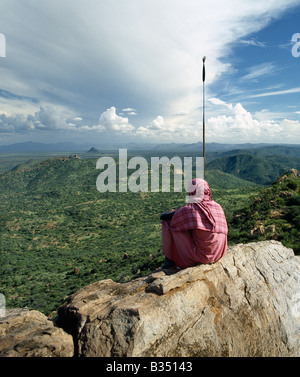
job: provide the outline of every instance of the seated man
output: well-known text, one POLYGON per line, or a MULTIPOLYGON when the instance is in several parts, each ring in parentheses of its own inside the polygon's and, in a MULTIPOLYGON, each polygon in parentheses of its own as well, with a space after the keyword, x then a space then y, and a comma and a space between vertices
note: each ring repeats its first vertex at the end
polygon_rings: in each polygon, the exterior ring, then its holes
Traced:
POLYGON ((162 213, 162 248, 166 258, 162 268, 169 268, 176 265, 181 268, 190 267, 200 263, 214 263, 226 254, 227 246, 227 237, 228 229, 225 215, 221 206, 216 202, 211 200, 211 193, 208 183, 201 179, 196 178, 191 181, 188 188, 189 194, 189 203, 170 214, 162 213))

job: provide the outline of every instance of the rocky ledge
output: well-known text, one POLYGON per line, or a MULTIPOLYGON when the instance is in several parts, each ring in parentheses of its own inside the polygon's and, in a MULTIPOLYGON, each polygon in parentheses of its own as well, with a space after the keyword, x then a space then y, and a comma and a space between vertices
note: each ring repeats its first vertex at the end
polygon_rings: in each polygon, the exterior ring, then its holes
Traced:
POLYGON ((72 336, 61 329, 54 326, 53 322, 47 319, 46 315, 34 310, 30 311, 25 309, 10 309, 5 312, 5 317, 0 318, 0 357, 70 357, 74 355, 74 348, 72 336))
MULTIPOLYGON (((225 257, 213 265, 200 265, 173 273, 168 273, 158 270, 147 276, 122 284, 107 280, 96 282, 76 292, 59 308, 55 326, 44 318, 36 322, 37 329, 30 323, 19 328, 11 323, 9 318, 0 322, 0 355, 12 356, 30 349, 25 356, 41 356, 48 355, 45 339, 52 345, 52 356, 71 356, 69 333, 74 338, 74 356, 143 356, 291 356, 300 356, 300 262, 291 249, 286 248, 278 241, 266 241, 230 247, 225 257), (47 330, 43 330, 46 321, 47 330), (25 344, 31 341, 31 347, 25 344)), ((38 312, 30 311, 26 317, 34 319, 38 312)))

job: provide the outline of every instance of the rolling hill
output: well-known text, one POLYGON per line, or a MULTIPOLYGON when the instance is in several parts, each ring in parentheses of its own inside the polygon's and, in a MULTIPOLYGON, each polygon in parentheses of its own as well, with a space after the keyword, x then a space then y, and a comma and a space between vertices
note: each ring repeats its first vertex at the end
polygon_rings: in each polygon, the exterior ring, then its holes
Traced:
MULTIPOLYGON (((162 263, 160 214, 167 209, 176 208, 185 204, 185 193, 152 192, 98 193, 96 186, 96 179, 99 173, 96 167, 96 159, 71 159, 67 157, 49 159, 33 165, 29 164, 18 166, 10 172, 0 175, 0 292, 5 294, 8 307, 27 307, 43 311, 47 315, 62 302, 63 298, 81 287, 98 280, 109 278, 119 281, 125 281, 151 272, 162 263)), ((221 172, 209 171, 206 178, 211 182, 214 199, 221 202, 229 216, 236 204, 240 206, 248 201, 249 193, 257 192, 259 188, 234 176, 221 172)))
POLYGON ((252 187, 259 186, 257 184, 238 177, 232 174, 226 173, 220 170, 206 170, 205 175, 205 179, 209 184, 212 189, 224 189, 228 190, 231 189, 235 189, 245 187, 252 187))
POLYGON ((208 163, 206 167, 207 170, 213 170, 217 169, 243 179, 249 181, 262 185, 266 185, 270 184, 279 176, 289 169, 294 168, 300 171, 300 158, 277 155, 259 156, 247 153, 242 153, 220 158, 218 158, 208 163))
MULTIPOLYGON (((151 272, 162 263, 160 214, 167 209, 176 208, 185 204, 185 193, 165 192, 133 192, 98 193, 96 186, 96 179, 99 173, 95 158, 77 159, 65 157, 58 157, 32 164, 29 159, 27 164, 18 166, 10 171, 0 175, 0 292, 5 294, 8 307, 27 307, 40 310, 48 315, 63 302, 65 296, 92 282, 108 278, 122 282, 151 272)), ((252 210, 248 210, 259 193, 261 188, 249 180, 244 180, 235 174, 226 173, 220 170, 206 170, 206 178, 212 190, 213 199, 220 203, 224 209, 230 226, 229 243, 239 242, 239 236, 246 241, 250 240, 249 233, 256 225, 256 217, 251 217, 252 223, 247 223, 247 217, 252 210)), ((295 213, 297 219, 297 203, 283 201, 289 209, 280 220, 291 222, 295 213)), ((239 166, 243 163, 256 163, 255 156, 237 157, 232 166, 239 166)), ((281 228, 277 225, 277 231, 287 231, 285 225, 281 228)), ((291 182, 289 187, 296 189, 295 183, 291 182)), ((286 199, 280 196, 276 203, 286 199)), ((265 212, 256 209, 263 217, 265 212)), ((275 224, 264 223, 265 227, 275 224)), ((289 244, 294 243, 293 239, 288 240, 289 244)))
MULTIPOLYGON (((28 141, 7 145, 0 145, 0 153, 34 153, 57 152, 64 152, 66 151, 76 153, 85 151, 93 147, 98 148, 101 150, 112 150, 116 151, 120 148, 126 148, 129 150, 137 150, 167 153, 168 152, 189 152, 201 154, 202 152, 202 142, 198 142, 189 144, 185 143, 139 143, 135 142, 123 143, 104 143, 104 142, 94 145, 94 143, 77 143, 65 141, 66 142, 48 143, 48 144, 39 142, 28 141)), ((206 152, 223 153, 234 151, 232 154, 242 153, 252 153, 261 155, 276 154, 294 157, 300 157, 300 144, 273 144, 259 143, 253 144, 249 143, 237 144, 226 144, 213 142, 211 143, 206 143, 206 152)))
POLYGON ((300 254, 300 176, 295 169, 291 169, 273 182, 271 186, 262 190, 256 195, 252 197, 249 204, 240 210, 235 212, 230 223, 230 240, 237 242, 247 242, 255 240, 275 239, 281 242, 286 246, 294 249, 295 253, 300 254))

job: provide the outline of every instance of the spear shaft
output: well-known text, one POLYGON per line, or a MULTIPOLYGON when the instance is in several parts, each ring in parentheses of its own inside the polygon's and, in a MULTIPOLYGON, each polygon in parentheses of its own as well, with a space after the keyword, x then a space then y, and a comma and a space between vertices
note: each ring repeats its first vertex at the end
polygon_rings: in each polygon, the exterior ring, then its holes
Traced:
POLYGON ((205 65, 206 57, 204 56, 202 60, 203 62, 202 78, 203 84, 203 174, 205 178, 205 65))

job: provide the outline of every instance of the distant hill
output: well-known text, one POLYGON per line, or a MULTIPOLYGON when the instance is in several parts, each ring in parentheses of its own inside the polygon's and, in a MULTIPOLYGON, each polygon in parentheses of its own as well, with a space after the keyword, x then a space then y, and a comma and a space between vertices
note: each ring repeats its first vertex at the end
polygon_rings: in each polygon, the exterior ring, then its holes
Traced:
MULTIPOLYGON (((250 143, 236 144, 229 144, 217 143, 213 142, 211 143, 206 143, 205 148, 207 152, 223 153, 225 156, 234 154, 247 153, 264 156, 269 155, 281 155, 293 157, 300 157, 300 144, 274 144, 258 143, 254 144, 250 143)), ((184 143, 165 143, 157 144, 151 148, 156 151, 168 151, 191 152, 198 152, 200 157, 202 152, 203 144, 201 141, 200 142, 188 144, 184 143)))
MULTIPOLYGON (((124 143, 120 142, 118 143, 114 142, 106 143, 101 142, 96 145, 92 142, 84 143, 62 142, 48 144, 39 142, 26 141, 24 142, 7 145, 0 145, 0 153, 30 153, 53 152, 82 152, 94 148, 104 150, 117 150, 122 148, 126 148, 131 151, 140 150, 165 153, 170 152, 185 152, 198 153, 200 157, 202 154, 202 142, 192 143, 140 143, 134 142, 124 143)), ((227 153, 234 150, 234 152, 230 154, 247 153, 262 155, 278 154, 293 157, 300 157, 300 145, 282 145, 274 144, 276 145, 262 143, 256 144, 247 143, 241 144, 228 144, 216 143, 206 143, 206 151, 209 153, 227 153)))
MULTIPOLYGON (((10 171, 0 175, 0 189, 3 194, 5 192, 10 193, 23 192, 35 194, 41 192, 45 196, 47 192, 68 190, 69 191, 76 190, 76 187, 86 187, 87 191, 91 187, 95 188, 96 179, 99 173, 96 169, 96 161, 94 158, 86 159, 72 158, 73 156, 67 157, 54 157, 41 162, 31 159, 22 164, 18 164, 10 171)), ((206 171, 205 179, 207 180, 212 188, 223 189, 233 189, 239 187, 248 187, 255 186, 255 183, 245 180, 234 175, 235 174, 226 173, 220 170, 211 169, 206 171)))
POLYGON ((300 158, 296 157, 289 157, 276 155, 260 156, 253 155, 253 154, 242 153, 240 154, 231 155, 227 157, 218 158, 208 163, 206 167, 207 170, 220 170, 227 173, 232 174, 242 179, 263 185, 268 185, 284 172, 291 168, 294 168, 300 170, 300 158))
POLYGON ((234 175, 220 171, 221 170, 206 170, 205 176, 205 180, 209 183, 210 187, 216 189, 234 189, 242 187, 251 187, 256 186, 256 184, 252 182, 239 178, 234 175))
POLYGON ((229 227, 230 231, 229 237, 232 242, 247 242, 255 240, 275 239, 281 242, 286 246, 294 249, 295 253, 300 254, 300 176, 294 168, 286 172, 272 183, 271 187, 264 189, 256 196, 252 197, 249 205, 235 213, 232 219, 229 227))
POLYGON ((24 162, 25 163, 20 163, 18 164, 13 168, 10 170, 15 171, 25 169, 33 165, 38 163, 39 162, 34 159, 30 159, 24 162))
POLYGON ((100 150, 94 147, 90 148, 87 152, 87 153, 94 154, 100 153, 100 150))
POLYGON ((244 145, 243 147, 235 145, 231 147, 234 147, 227 150, 223 149, 224 150, 220 149, 218 153, 219 158, 226 157, 234 155, 243 154, 250 154, 256 156, 267 157, 265 156, 279 155, 289 157, 300 157, 300 145, 260 145, 260 144, 256 146, 252 144, 250 148, 248 145, 244 145))
POLYGON ((11 171, 0 175, 0 189, 1 193, 7 193, 11 195, 22 192, 29 194, 42 194, 46 196, 48 192, 60 192, 62 195, 66 189, 70 192, 79 188, 86 187, 95 187, 96 178, 98 173, 95 167, 96 165, 94 159, 89 159, 85 160, 76 158, 62 157, 55 157, 33 165, 27 164, 17 166, 11 171))
POLYGON ((84 151, 89 148, 89 145, 77 144, 69 142, 50 143, 50 144, 29 141, 27 142, 15 143, 15 144, 0 146, 0 153, 32 153, 55 152, 62 152, 66 151, 67 152, 84 151))
MULTIPOLYGON (((184 143, 163 143, 157 144, 151 148, 157 151, 172 151, 189 152, 187 151, 194 152, 198 152, 201 154, 203 146, 203 142, 199 142, 190 144, 184 143)), ((210 143, 206 143, 205 148, 207 152, 222 152, 231 150, 236 149, 253 149, 265 147, 269 144, 253 144, 249 143, 241 144, 229 144, 217 143, 214 142, 210 143)))

